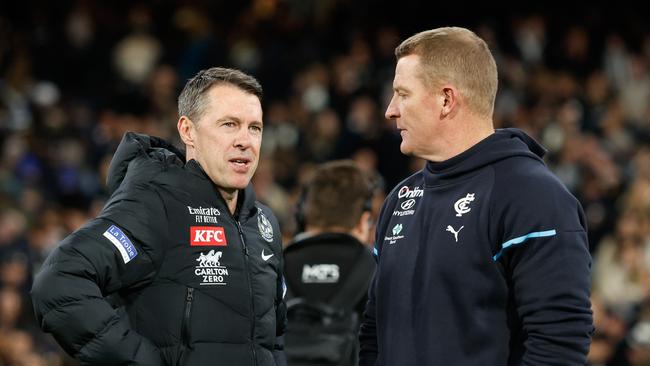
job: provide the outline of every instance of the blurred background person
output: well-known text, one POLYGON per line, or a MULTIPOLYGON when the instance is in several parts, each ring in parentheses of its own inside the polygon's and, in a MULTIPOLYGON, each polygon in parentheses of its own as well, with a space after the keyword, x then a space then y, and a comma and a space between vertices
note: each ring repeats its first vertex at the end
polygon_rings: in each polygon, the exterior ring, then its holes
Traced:
POLYGON ((374 228, 373 202, 379 188, 374 180, 351 160, 337 160, 322 164, 316 167, 311 178, 303 188, 297 211, 298 233, 286 248, 284 273, 287 286, 288 329, 285 338, 285 351, 289 365, 357 365, 358 345, 357 333, 367 296, 368 287, 375 269, 375 263, 371 250, 371 234, 374 228))

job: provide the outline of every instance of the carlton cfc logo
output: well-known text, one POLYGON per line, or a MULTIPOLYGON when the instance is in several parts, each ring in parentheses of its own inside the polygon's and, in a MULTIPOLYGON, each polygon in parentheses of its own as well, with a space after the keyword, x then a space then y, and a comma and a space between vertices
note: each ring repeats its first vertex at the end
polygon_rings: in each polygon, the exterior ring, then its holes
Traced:
POLYGON ((190 226, 190 246, 227 246, 227 242, 225 234, 223 227, 203 226, 190 226))
POLYGON ((471 202, 475 200, 475 194, 473 193, 468 193, 465 197, 460 199, 455 202, 454 207, 455 210, 457 214, 456 215, 457 217, 461 217, 462 215, 471 211, 471 209, 469 206, 471 202))

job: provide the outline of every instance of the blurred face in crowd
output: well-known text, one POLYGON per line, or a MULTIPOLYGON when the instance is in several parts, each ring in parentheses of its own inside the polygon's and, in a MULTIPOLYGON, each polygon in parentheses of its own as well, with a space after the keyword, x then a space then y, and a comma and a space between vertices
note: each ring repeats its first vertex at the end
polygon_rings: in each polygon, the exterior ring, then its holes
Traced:
POLYGON ((401 152, 405 154, 425 158, 431 154, 432 147, 439 136, 436 132, 439 126, 436 116, 440 116, 440 108, 437 103, 437 99, 434 94, 432 88, 426 86, 421 75, 420 56, 413 54, 398 59, 393 85, 393 95, 385 114, 386 118, 395 120, 402 139, 400 147, 401 152))
POLYGON ((258 97, 230 84, 221 83, 210 88, 205 96, 208 105, 198 121, 191 121, 187 116, 182 116, 179 122, 179 131, 186 145, 188 159, 195 159, 202 167, 214 183, 222 190, 229 193, 245 188, 249 183, 258 165, 263 129, 261 102, 258 97))

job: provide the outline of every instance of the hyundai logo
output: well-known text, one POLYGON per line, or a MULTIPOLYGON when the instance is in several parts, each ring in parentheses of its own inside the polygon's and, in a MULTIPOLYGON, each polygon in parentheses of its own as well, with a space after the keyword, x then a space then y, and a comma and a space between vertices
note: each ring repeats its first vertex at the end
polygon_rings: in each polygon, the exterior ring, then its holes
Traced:
POLYGON ((404 210, 408 210, 412 208, 415 204, 415 199, 410 199, 405 201, 401 204, 401 208, 404 210))

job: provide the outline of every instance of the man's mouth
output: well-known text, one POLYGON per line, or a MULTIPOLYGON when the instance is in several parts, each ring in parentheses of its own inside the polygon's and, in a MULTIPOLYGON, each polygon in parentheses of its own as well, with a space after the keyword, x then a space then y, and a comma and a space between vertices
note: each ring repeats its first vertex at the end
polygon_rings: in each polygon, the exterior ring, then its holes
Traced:
POLYGON ((229 161, 232 165, 236 171, 243 172, 247 172, 251 164, 252 160, 248 158, 234 158, 229 160, 229 161))
POLYGON ((245 166, 249 164, 251 161, 250 159, 244 158, 236 158, 228 160, 232 163, 241 166, 245 166))

